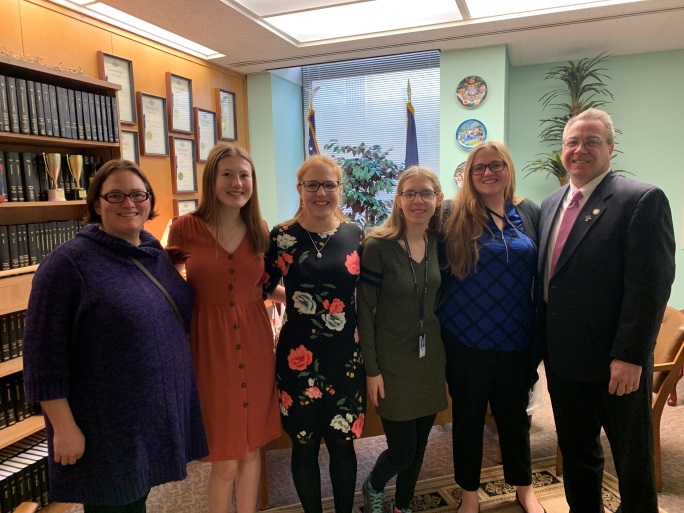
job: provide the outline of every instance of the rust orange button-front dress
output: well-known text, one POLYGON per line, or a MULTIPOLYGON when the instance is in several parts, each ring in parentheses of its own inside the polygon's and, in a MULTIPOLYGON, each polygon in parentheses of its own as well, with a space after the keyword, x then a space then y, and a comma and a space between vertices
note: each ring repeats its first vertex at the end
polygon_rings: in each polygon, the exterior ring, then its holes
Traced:
POLYGON ((185 262, 188 281, 196 292, 191 331, 192 353, 201 405, 210 453, 203 461, 218 461, 238 459, 278 437, 282 433, 278 400, 275 384, 275 363, 272 327, 262 299, 262 277, 264 273, 264 260, 253 254, 246 235, 234 253, 229 253, 220 247, 202 220, 190 214, 175 219, 170 230, 167 250, 175 263, 185 262))

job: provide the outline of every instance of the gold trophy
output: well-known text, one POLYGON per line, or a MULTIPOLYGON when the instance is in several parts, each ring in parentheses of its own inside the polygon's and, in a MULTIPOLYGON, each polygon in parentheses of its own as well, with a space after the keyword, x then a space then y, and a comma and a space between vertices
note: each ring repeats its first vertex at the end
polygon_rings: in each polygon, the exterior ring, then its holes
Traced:
POLYGON ((75 182, 75 186, 72 192, 74 200, 86 199, 86 190, 80 187, 80 181, 83 169, 83 155, 67 155, 67 163, 71 174, 75 182))
POLYGON ((64 190, 57 187, 57 182, 61 169, 61 154, 57 153, 43 153, 47 173, 52 180, 53 187, 48 190, 48 201, 66 201, 65 197, 64 190))

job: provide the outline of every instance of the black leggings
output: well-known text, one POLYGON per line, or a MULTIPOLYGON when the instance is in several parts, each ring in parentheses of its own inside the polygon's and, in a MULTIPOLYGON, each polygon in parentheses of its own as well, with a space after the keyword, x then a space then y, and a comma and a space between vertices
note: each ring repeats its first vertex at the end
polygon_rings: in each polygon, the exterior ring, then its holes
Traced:
MULTIPOLYGON (((292 439, 292 450, 291 469, 295 487, 305 513, 322 513, 321 481, 318 457, 321 442, 321 438, 313 438, 303 445, 296 439, 292 439)), ((357 460, 352 440, 334 439, 325 442, 330 458, 329 472, 333 491, 335 509, 336 513, 351 513, 353 507, 357 472, 357 460)))
POLYGON ((146 502, 149 492, 145 496, 135 502, 124 505, 111 506, 109 505, 83 505, 84 513, 146 513, 146 502))
POLYGON ((422 465, 430 431, 437 414, 431 415, 408 421, 391 421, 381 417, 388 447, 378 458, 371 474, 371 486, 378 491, 383 490, 390 479, 396 475, 397 479, 396 483, 395 504, 397 508, 402 510, 408 508, 415 492, 415 488, 422 465))

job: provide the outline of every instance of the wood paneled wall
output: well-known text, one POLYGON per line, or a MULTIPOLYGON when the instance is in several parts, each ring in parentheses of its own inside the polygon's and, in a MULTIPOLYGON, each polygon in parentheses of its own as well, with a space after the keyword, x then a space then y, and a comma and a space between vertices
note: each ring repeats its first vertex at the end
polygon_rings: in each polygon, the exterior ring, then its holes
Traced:
MULTIPOLYGON (((16 52, 29 57, 38 57, 45 65, 83 68, 89 76, 98 77, 96 52, 101 51, 131 60, 133 64, 135 90, 166 97, 165 72, 171 72, 192 80, 194 106, 216 112, 214 88, 221 88, 236 93, 236 105, 238 144, 249 148, 247 117, 246 76, 237 73, 95 20, 43 0, 0 0, 0 17, 3 21, 0 33, 0 48, 7 52, 16 52)), ((140 164, 154 188, 160 216, 145 227, 160 238, 167 222, 173 215, 173 199, 187 199, 200 196, 200 193, 172 195, 171 157, 150 157, 140 156, 140 164)), ((198 185, 201 181, 204 164, 198 163, 198 185)), ((123 126, 128 130, 137 130, 137 127, 123 126)))

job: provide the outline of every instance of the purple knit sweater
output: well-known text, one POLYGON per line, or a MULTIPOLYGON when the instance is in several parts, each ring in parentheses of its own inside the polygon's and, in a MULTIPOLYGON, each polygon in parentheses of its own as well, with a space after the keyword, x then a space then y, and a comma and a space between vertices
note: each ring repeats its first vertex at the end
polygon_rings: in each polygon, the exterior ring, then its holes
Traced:
POLYGON ((54 463, 52 456, 52 427, 46 419, 50 452, 50 499, 54 501, 109 505, 129 504, 144 496, 153 486, 185 478, 187 462, 206 455, 207 450, 187 335, 192 311, 192 292, 190 286, 181 278, 157 240, 145 230, 141 234, 141 245, 137 247, 99 230, 97 225, 89 225, 74 239, 57 248, 43 261, 35 275, 28 308, 24 341, 24 375, 27 399, 34 402, 67 397, 77 423, 85 435, 85 453, 75 465, 63 466, 54 463), (163 294, 125 255, 133 255, 159 280, 175 300, 185 320, 183 327, 163 294))

